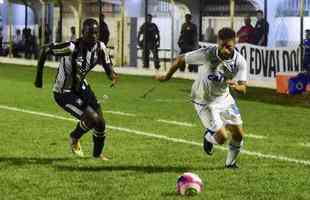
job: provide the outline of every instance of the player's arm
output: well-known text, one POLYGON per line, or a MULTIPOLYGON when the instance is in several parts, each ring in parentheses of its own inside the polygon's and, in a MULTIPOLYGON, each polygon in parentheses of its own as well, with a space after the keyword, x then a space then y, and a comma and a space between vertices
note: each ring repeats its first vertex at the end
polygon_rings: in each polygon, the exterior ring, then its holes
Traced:
POLYGON ((42 47, 41 53, 38 62, 37 67, 37 71, 35 81, 35 87, 40 88, 42 88, 43 84, 43 71, 45 62, 48 55, 51 54, 55 56, 67 56, 71 54, 73 52, 74 48, 74 44, 71 42, 65 42, 67 43, 53 44, 48 44, 42 47))
POLYGON ((72 54, 74 50, 75 46, 76 45, 72 42, 67 42, 63 43, 55 44, 50 45, 49 50, 50 53, 55 56, 68 56, 72 54))
POLYGON ((101 57, 102 63, 102 67, 103 67, 108 78, 112 81, 112 85, 110 86, 114 86, 115 85, 117 81, 119 76, 118 75, 114 70, 112 66, 111 58, 107 52, 105 47, 103 47, 102 46, 100 55, 101 57))
POLYGON ((43 84, 43 70, 44 66, 48 53, 48 48, 43 48, 41 51, 40 56, 38 60, 37 67, 37 71, 35 79, 35 87, 40 88, 42 88, 43 84))
POLYGON ((201 48, 197 50, 192 51, 182 55, 179 55, 176 59, 176 60, 172 66, 169 70, 166 75, 157 75, 156 74, 155 79, 161 81, 166 81, 170 79, 173 75, 179 68, 183 69, 187 66, 185 65, 188 64, 203 65, 207 60, 207 56, 206 56, 210 48, 206 47, 208 48, 201 48))
POLYGON ((143 35, 143 37, 144 37, 143 33, 144 35, 144 25, 145 27, 144 23, 140 28, 138 34, 138 43, 141 48, 142 44, 141 35, 143 35))
POLYGON ((184 55, 181 55, 177 57, 176 60, 172 66, 167 73, 168 74, 162 75, 156 75, 155 78, 156 80, 161 81, 168 81, 179 68, 185 68, 185 64, 186 64, 184 55))
POLYGON ((155 24, 156 30, 156 44, 158 48, 160 45, 160 33, 158 28, 155 24))
POLYGON ((54 44, 49 44, 44 46, 43 46, 41 50, 37 65, 37 71, 35 79, 35 84, 34 82, 35 87, 40 88, 44 87, 43 86, 43 71, 44 65, 48 55, 51 53, 51 49, 53 45, 54 44))
POLYGON ((239 62, 238 65, 238 71, 234 80, 226 80, 226 82, 230 87, 232 89, 239 93, 245 94, 246 93, 247 81, 247 65, 246 60, 242 57, 239 62))
POLYGON ((239 81, 231 80, 227 80, 226 82, 230 87, 232 89, 239 93, 245 94, 246 92, 246 86, 247 88, 246 83, 248 82, 244 81, 239 81))

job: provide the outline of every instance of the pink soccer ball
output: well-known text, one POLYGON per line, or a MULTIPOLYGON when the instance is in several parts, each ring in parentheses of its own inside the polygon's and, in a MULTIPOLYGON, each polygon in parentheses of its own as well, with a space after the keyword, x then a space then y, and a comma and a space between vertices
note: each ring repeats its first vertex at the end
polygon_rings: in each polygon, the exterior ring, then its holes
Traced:
POLYGON ((177 187, 176 185, 177 192, 178 194, 188 196, 192 196, 196 195, 201 192, 202 192, 203 188, 203 183, 201 179, 198 175, 195 174, 190 172, 186 172, 179 177, 177 181, 177 187))

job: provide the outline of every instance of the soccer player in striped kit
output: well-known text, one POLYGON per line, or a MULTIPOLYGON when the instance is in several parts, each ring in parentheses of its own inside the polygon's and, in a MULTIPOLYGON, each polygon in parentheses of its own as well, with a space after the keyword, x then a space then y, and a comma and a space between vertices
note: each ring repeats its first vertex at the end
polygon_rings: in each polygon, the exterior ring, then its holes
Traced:
POLYGON ((229 28, 222 28, 218 33, 217 46, 203 48, 190 52, 178 57, 174 65, 171 67, 166 75, 158 75, 154 77, 160 81, 165 81, 169 80, 178 68, 184 68, 186 64, 194 64, 201 65, 199 71, 198 75, 192 87, 192 101, 199 117, 206 130, 204 133, 204 149, 207 154, 211 155, 213 152, 213 145, 221 145, 225 143, 227 139, 227 129, 232 133, 232 138, 228 145, 229 149, 225 165, 228 168, 237 168, 236 161, 238 155, 243 145, 244 130, 242 126, 242 119, 234 98, 230 95, 229 88, 241 93, 246 93, 247 69, 247 65, 245 59, 239 52, 235 50, 236 36, 235 32, 229 28))
POLYGON ((75 129, 71 133, 69 139, 72 152, 76 155, 82 157, 84 156, 80 143, 80 138, 91 129, 93 130, 93 142, 94 146, 93 151, 93 157, 103 160, 108 160, 108 158, 102 154, 104 145, 106 124, 102 114, 101 107, 97 100, 95 95, 90 86, 85 79, 86 75, 99 63, 102 65, 108 77, 112 82, 112 86, 116 83, 118 76, 113 69, 111 65, 111 61, 104 43, 99 41, 97 36, 99 28, 98 22, 94 19, 90 18, 83 21, 82 33, 82 37, 74 41, 53 45, 47 45, 43 50, 38 62, 35 84, 36 87, 41 88, 43 80, 43 71, 44 65, 47 55, 51 54, 55 56, 60 56, 60 62, 53 89, 54 94, 54 98, 57 104, 76 118, 80 120, 77 124, 75 129))

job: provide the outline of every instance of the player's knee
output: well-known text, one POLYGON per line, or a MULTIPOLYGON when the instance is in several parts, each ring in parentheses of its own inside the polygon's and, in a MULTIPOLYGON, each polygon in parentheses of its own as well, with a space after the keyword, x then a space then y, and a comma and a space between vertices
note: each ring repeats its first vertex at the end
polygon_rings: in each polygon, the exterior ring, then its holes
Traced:
POLYGON ((228 137, 224 129, 220 129, 220 130, 216 132, 215 137, 216 140, 219 145, 222 145, 223 144, 227 141, 228 137))
POLYGON ((94 129, 98 132, 103 132, 101 133, 105 132, 106 124, 105 125, 105 120, 101 117, 98 115, 94 118, 94 129))
POLYGON ((95 110, 90 107, 88 107, 83 117, 83 120, 85 123, 89 128, 93 128, 95 129, 99 132, 104 132, 105 128, 105 122, 101 115, 95 111, 95 110))
POLYGON ((222 135, 218 137, 217 136, 217 141, 219 145, 223 145, 227 140, 227 136, 223 135, 222 135))
POLYGON ((244 136, 244 132, 242 128, 240 127, 236 127, 232 133, 232 139, 236 141, 242 141, 244 136))

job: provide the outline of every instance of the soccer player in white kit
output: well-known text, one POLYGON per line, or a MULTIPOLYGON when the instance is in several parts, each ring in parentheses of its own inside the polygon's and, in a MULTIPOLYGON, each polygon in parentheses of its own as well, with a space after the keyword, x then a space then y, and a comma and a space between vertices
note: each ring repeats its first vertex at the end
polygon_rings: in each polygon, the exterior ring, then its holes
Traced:
POLYGON ((213 145, 221 145, 225 143, 227 139, 227 131, 231 132, 231 139, 228 146, 228 153, 225 165, 228 168, 237 168, 236 161, 238 155, 243 145, 244 130, 242 126, 242 121, 240 113, 235 101, 229 92, 229 88, 241 93, 246 93, 247 69, 246 59, 235 49, 236 37, 234 30, 227 28, 222 28, 218 33, 217 46, 202 48, 179 56, 174 64, 169 70, 166 75, 156 75, 155 78, 160 81, 165 81, 169 80, 178 68, 184 68, 186 64, 195 64, 200 65, 198 76, 192 86, 192 90, 191 94, 194 105, 198 115, 202 123, 206 129, 204 135, 204 149, 207 154, 212 155, 213 151, 213 145))

